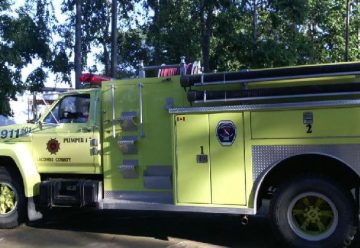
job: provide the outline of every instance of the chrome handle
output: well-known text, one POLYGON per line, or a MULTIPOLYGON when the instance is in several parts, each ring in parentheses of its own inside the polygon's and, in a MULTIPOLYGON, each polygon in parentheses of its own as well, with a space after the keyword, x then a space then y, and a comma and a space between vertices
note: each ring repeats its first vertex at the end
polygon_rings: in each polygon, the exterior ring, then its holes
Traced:
POLYGON ((138 85, 139 93, 139 117, 140 121, 139 125, 140 131, 140 137, 145 137, 143 126, 143 109, 142 105, 143 103, 142 88, 144 87, 143 83, 139 83, 138 85))
POLYGON ((115 103, 115 87, 113 83, 111 86, 111 91, 112 107, 112 134, 113 138, 116 138, 115 121, 116 116, 115 103))

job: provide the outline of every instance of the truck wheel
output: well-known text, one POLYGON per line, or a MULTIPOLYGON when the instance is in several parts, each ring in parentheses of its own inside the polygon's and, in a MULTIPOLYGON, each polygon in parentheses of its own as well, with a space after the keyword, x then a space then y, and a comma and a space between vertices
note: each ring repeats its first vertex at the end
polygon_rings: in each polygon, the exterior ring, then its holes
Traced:
POLYGON ((270 209, 270 213, 273 227, 287 245, 287 246, 303 248, 332 247, 347 247, 353 239, 356 232, 356 224, 355 203, 349 191, 341 188, 336 183, 322 177, 310 176, 303 176, 288 182, 279 187, 271 202, 270 209))
POLYGON ((0 228, 12 228, 17 226, 24 221, 25 217, 25 199, 22 187, 16 179, 12 177, 8 170, 7 171, 4 167, 0 167, 0 228))

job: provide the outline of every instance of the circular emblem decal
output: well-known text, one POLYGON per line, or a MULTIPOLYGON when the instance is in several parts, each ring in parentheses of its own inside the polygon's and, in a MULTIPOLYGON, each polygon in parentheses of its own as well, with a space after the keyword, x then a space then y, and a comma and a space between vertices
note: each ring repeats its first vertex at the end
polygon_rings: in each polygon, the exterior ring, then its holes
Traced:
POLYGON ((47 149, 51 154, 55 154, 59 151, 60 147, 60 143, 55 139, 50 139, 47 144, 47 149))
POLYGON ((217 136, 219 141, 221 145, 228 146, 232 145, 236 137, 236 128, 233 122, 231 121, 220 121, 218 124, 216 131, 217 136))

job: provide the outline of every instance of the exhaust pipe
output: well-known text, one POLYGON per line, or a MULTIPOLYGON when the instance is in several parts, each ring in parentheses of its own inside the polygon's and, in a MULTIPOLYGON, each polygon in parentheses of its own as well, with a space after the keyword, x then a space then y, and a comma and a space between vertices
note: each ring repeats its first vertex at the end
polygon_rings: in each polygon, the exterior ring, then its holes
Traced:
POLYGON ((246 225, 247 225, 249 221, 248 220, 248 219, 247 215, 245 215, 241 217, 241 224, 245 226, 246 225))

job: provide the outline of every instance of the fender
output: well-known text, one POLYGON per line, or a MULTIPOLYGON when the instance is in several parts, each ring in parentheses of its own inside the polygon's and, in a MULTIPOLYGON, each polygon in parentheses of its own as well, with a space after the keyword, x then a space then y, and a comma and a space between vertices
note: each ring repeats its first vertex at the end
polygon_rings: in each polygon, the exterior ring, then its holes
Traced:
POLYGON ((23 181, 25 197, 29 198, 38 195, 39 191, 40 177, 35 164, 32 157, 31 151, 28 144, 24 143, 0 143, 0 157, 2 156, 11 158, 14 162, 16 166, 19 170, 23 181))

